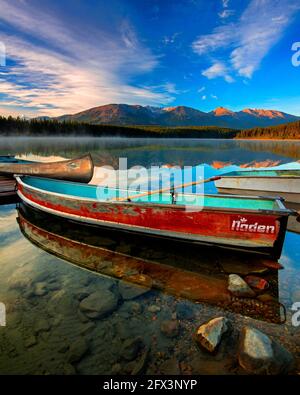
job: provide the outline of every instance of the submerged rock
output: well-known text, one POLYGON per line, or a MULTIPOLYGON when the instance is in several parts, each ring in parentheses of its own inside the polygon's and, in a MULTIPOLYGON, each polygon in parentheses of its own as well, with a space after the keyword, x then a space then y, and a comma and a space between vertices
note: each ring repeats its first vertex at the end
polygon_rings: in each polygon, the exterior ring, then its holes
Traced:
POLYGON ((239 347, 238 360, 241 367, 249 373, 256 374, 272 374, 272 375, 288 373, 293 367, 293 356, 282 346, 278 343, 272 340, 264 333, 252 327, 244 327, 241 335, 239 347))
POLYGON ((118 299, 117 295, 108 290, 105 290, 101 292, 95 292, 83 299, 80 303, 79 308, 87 317, 92 318, 100 318, 111 313, 117 309, 118 303, 118 299))
POLYGON ((247 276, 245 278, 246 283, 251 287, 260 291, 266 290, 269 287, 269 283, 265 280, 263 278, 251 275, 247 276))
POLYGON ((100 278, 102 277, 96 279, 98 280, 94 283, 93 288, 94 286, 95 291, 100 292, 104 292, 102 291, 108 290, 113 292, 113 288, 116 286, 117 282, 109 278, 100 278))
POLYGON ((72 343, 72 344, 70 347, 68 355, 68 361, 71 363, 75 363, 80 361, 84 355, 88 352, 89 348, 87 342, 82 338, 78 340, 72 343))
POLYGON ((130 300, 138 297, 150 291, 152 287, 152 281, 148 276, 142 275, 134 275, 129 277, 128 278, 127 276, 126 281, 120 281, 119 284, 119 291, 121 295, 124 300, 130 300))
POLYGON ((79 320, 83 323, 87 323, 90 322, 90 319, 83 313, 79 310, 78 311, 78 316, 79 320))
POLYGON ((58 352, 63 354, 67 352, 69 349, 70 348, 68 344, 66 343, 64 343, 60 345, 57 350, 58 352))
POLYGON ((64 363, 63 370, 63 374, 66 375, 74 375, 76 374, 76 370, 73 365, 72 365, 68 363, 66 363, 65 365, 64 363))
POLYGON ((215 351, 219 345, 224 334, 231 330, 231 324, 229 320, 225 317, 217 317, 202 325, 201 325, 197 331, 196 338, 197 343, 201 345, 204 348, 211 353, 215 351))
POLYGON ((172 338, 178 336, 179 332, 179 326, 178 321, 174 320, 166 320, 162 322, 160 326, 161 332, 167 337, 172 338))
POLYGON ((111 373, 112 375, 116 375, 120 374, 122 369, 122 365, 118 363, 117 363, 113 365, 111 369, 111 373))
POLYGON ((89 333, 93 330, 94 330, 96 326, 93 322, 89 322, 85 324, 81 327, 80 332, 81 335, 85 335, 89 333))
POLYGON ((50 324, 46 319, 40 318, 36 323, 34 327, 34 332, 37 334, 41 332, 46 332, 50 330, 50 324))
POLYGON ((194 316, 194 312, 192 308, 188 305, 184 303, 180 303, 176 305, 176 310, 177 318, 183 320, 187 319, 188 320, 192 319, 194 316))
POLYGON ((27 291, 31 288, 32 282, 32 277, 31 279, 28 275, 24 277, 14 276, 15 275, 11 276, 8 282, 9 286, 10 289, 23 290, 27 290, 27 291))
POLYGON ((142 305, 139 303, 133 301, 131 302, 127 302, 126 306, 128 311, 133 314, 137 314, 137 315, 142 313, 143 309, 142 305))
POLYGON ((48 290, 53 291, 55 291, 61 289, 61 284, 57 281, 53 282, 52 282, 47 285, 48 290))
POLYGON ((148 311, 152 313, 156 313, 161 311, 161 308, 159 306, 155 305, 151 305, 148 307, 148 311))
POLYGON ((220 360, 216 360, 215 358, 211 359, 198 358, 200 356, 196 356, 191 360, 190 365, 192 371, 191 373, 195 375, 228 375, 232 374, 229 367, 235 362, 233 362, 232 360, 231 362, 229 358, 223 358, 220 360))
POLYGON ((160 374, 167 375, 179 375, 180 373, 180 369, 178 361, 175 357, 172 358, 167 360, 162 363, 159 368, 160 374))
POLYGON ((138 355, 140 351, 144 346, 144 344, 141 338, 137 337, 138 338, 129 339, 125 340, 122 346, 121 351, 121 356, 128 361, 131 361, 135 359, 138 355))
POLYGON ((27 348, 29 348, 37 344, 37 340, 35 336, 33 335, 31 335, 25 340, 24 345, 27 348))
POLYGON ((229 275, 228 284, 228 289, 234 296, 245 297, 255 297, 255 293, 241 277, 235 274, 231 274, 229 275))
POLYGON ((43 296, 47 294, 48 292, 47 283, 45 282, 37 282, 34 287, 34 295, 37 296, 43 296))
POLYGON ((145 351, 143 352, 141 356, 136 363, 131 372, 131 375, 136 375, 143 374, 147 367, 149 357, 150 353, 150 348, 147 347, 145 351))
POLYGON ((88 289, 84 288, 79 288, 76 292, 76 294, 75 295, 78 300, 81 301, 85 298, 89 296, 90 292, 89 293, 88 289))
POLYGON ((260 301, 264 303, 272 302, 276 303, 277 301, 277 299, 273 296, 267 293, 260 295, 256 298, 260 301))

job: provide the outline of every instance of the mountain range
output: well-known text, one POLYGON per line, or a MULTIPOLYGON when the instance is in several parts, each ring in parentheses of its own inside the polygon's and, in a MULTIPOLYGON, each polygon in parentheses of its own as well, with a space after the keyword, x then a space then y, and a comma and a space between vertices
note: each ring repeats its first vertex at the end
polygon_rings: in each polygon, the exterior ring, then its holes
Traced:
POLYGON ((235 112, 221 106, 210 112, 205 112, 189 107, 184 106, 166 107, 156 107, 136 105, 120 104, 110 104, 92 108, 75 114, 65 115, 54 118, 59 121, 68 121, 81 122, 95 124, 120 125, 151 125, 168 126, 172 127, 177 126, 215 126, 242 129, 258 127, 272 126, 300 120, 300 117, 274 110, 254 109, 249 108, 235 112))

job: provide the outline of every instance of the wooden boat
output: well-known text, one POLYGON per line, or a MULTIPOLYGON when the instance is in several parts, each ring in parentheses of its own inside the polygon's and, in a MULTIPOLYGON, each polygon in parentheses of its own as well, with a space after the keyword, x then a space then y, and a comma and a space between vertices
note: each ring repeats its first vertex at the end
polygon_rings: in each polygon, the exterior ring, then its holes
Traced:
POLYGON ((16 181, 13 177, 9 177, 3 176, 0 175, 0 199, 5 198, 7 198, 16 195, 16 181))
MULTIPOLYGON (((156 258, 151 260, 114 251, 119 240, 111 235, 108 240, 106 232, 104 239, 99 232, 99 228, 95 229, 69 221, 67 227, 64 219, 60 219, 55 216, 43 213, 21 203, 18 209, 18 222, 21 232, 31 243, 45 251, 67 262, 102 275, 124 281, 134 287, 143 287, 157 289, 165 293, 197 302, 204 302, 216 305, 237 313, 247 315, 257 319, 278 323, 282 322, 280 307, 278 300, 278 271, 268 271, 265 275, 266 280, 272 283, 272 289, 268 289, 267 293, 272 297, 273 303, 263 303, 256 299, 256 304, 254 309, 251 299, 240 298, 238 305, 228 290, 228 273, 217 271, 210 266, 210 272, 206 272, 203 266, 203 254, 195 255, 194 260, 195 264, 191 270, 184 265, 179 264, 185 259, 186 251, 177 252, 178 264, 172 260, 172 264, 166 264, 166 258, 163 259, 163 264, 156 258), (107 242, 112 240, 112 244, 107 242)), ((250 256, 249 265, 254 271, 258 261, 256 256, 250 256)), ((242 272, 245 264, 245 256, 236 255, 241 258, 237 260, 236 266, 240 265, 242 272)), ((218 259, 221 264, 228 254, 218 254, 218 259)), ((159 244, 163 251, 165 256, 165 249, 164 244, 159 244)), ((214 252, 210 257, 210 262, 214 255, 214 252)), ((138 244, 134 239, 133 245, 138 244)), ((138 247, 133 249, 138 252, 138 247)))
MULTIPOLYGON (((14 202, 17 197, 16 190, 16 181, 13 175, 4 175, 0 173, 0 204, 5 204, 10 202, 14 202)), ((13 156, 9 155, 5 156, 0 156, 0 164, 29 164, 34 163, 34 162, 23 160, 18 159, 13 156)))
POLYGON ((288 216, 293 212, 285 207, 280 199, 218 195, 204 195, 178 194, 176 203, 171 193, 164 193, 157 196, 152 195, 152 199, 144 195, 140 198, 131 197, 130 201, 121 200, 130 193, 126 190, 115 190, 111 188, 25 176, 17 177, 18 196, 27 204, 48 213, 77 221, 130 232, 141 233, 149 236, 166 238, 247 251, 270 255, 276 259, 280 256, 286 229, 288 216))
POLYGON ((38 162, 32 163, 0 163, 0 176, 12 176, 16 174, 31 175, 42 177, 49 178, 87 183, 92 179, 94 166, 90 155, 87 155, 80 158, 58 162, 42 163, 38 162))
POLYGON ((300 170, 262 170, 240 171, 236 171, 224 174, 220 179, 215 182, 216 187, 220 193, 255 195, 271 196, 281 196, 288 202, 300 203, 300 170))

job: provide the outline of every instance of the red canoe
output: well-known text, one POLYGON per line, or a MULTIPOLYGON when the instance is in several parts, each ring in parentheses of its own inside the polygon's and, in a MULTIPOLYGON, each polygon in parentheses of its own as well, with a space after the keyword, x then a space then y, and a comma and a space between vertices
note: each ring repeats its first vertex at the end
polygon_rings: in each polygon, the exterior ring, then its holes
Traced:
POLYGON ((40 210, 62 217, 85 223, 98 225, 124 231, 142 233, 150 236, 170 238, 179 240, 259 253, 270 255, 276 259, 280 256, 285 235, 288 216, 293 212, 285 207, 280 199, 272 198, 250 197, 219 195, 194 196, 186 194, 178 196, 177 202, 172 202, 172 196, 166 193, 159 196, 144 197, 140 199, 133 198, 129 201, 118 200, 127 195, 129 191, 115 190, 109 188, 77 183, 23 176, 17 177, 18 195, 26 203, 40 210))

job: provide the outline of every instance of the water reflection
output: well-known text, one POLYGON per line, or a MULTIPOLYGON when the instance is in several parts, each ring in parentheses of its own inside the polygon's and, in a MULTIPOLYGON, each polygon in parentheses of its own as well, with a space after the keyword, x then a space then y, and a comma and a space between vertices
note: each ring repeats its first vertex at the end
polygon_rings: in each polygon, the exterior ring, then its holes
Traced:
POLYGON ((18 222, 23 235, 34 244, 45 251, 83 268, 91 270, 99 274, 109 276, 146 289, 157 289, 172 295, 188 299, 194 302, 204 302, 216 305, 234 312, 270 322, 280 323, 285 319, 278 300, 278 271, 269 269, 277 264, 261 258, 223 252, 216 249, 188 245, 155 239, 149 239, 142 236, 135 236, 134 241, 132 236, 120 232, 105 230, 84 225, 72 223, 41 212, 22 204, 18 208, 18 222), (228 285, 228 275, 233 273, 244 275, 254 274, 267 280, 270 285, 268 291, 257 292, 258 299, 232 297, 227 289, 228 285))
MULTIPOLYGON (((287 227, 288 231, 300 234, 300 216, 289 216, 288 223, 287 227)), ((300 204, 288 202, 286 202, 284 203, 287 208, 297 211, 299 214, 300 215, 300 204)))
POLYGON ((58 137, 54 138, 1 138, 0 155, 14 154, 26 157, 33 154, 39 156, 54 156, 66 158, 73 158, 88 152, 92 154, 96 166, 105 165, 117 166, 119 157, 127 157, 129 166, 139 165, 148 167, 154 164, 157 165, 169 163, 181 166, 185 164, 193 166, 203 163, 232 163, 238 165, 248 163, 269 161, 285 163, 293 159, 299 160, 300 156, 300 143, 296 141, 291 142, 287 141, 274 142, 270 141, 211 140, 203 139, 135 139, 113 138, 93 138, 58 137))

